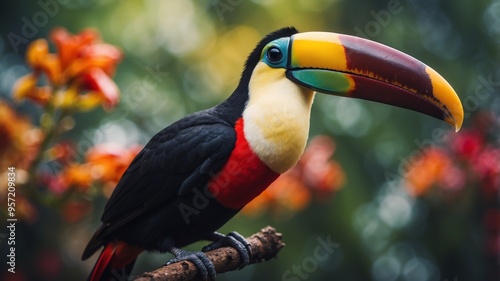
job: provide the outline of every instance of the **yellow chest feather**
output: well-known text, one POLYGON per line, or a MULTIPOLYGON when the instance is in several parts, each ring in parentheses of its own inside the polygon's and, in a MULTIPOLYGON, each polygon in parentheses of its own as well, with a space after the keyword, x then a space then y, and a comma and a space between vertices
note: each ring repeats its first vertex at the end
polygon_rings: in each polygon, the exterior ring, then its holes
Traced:
POLYGON ((249 100, 243 114, 245 137, 253 150, 265 164, 277 173, 283 173, 297 163, 305 148, 309 132, 310 112, 314 93, 293 83, 284 76, 284 71, 280 69, 273 69, 259 64, 254 71, 249 87, 249 100))

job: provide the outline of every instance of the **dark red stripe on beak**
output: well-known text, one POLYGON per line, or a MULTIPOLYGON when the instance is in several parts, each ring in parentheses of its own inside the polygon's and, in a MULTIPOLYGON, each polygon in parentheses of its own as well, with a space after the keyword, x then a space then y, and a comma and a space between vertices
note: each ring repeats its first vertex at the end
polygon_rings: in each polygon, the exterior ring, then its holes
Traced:
POLYGON ((446 115, 440 107, 431 103, 426 99, 412 92, 405 90, 409 94, 405 95, 402 94, 402 88, 376 80, 362 76, 356 75, 351 75, 351 76, 355 83, 356 90, 349 94, 349 96, 366 100, 369 100, 408 109, 423 113, 442 120, 446 115))
MULTIPOLYGON (((426 65, 405 54, 394 49, 378 43, 357 37, 343 35, 339 35, 340 40, 345 48, 346 59, 348 71, 352 71, 353 74, 367 76, 374 79, 399 86, 414 93, 418 93, 429 97, 433 97, 432 93, 433 91, 431 80, 429 76, 426 72, 426 65)), ((371 91, 373 89, 366 89, 371 91)), ((396 105, 401 106, 401 104, 396 105)))

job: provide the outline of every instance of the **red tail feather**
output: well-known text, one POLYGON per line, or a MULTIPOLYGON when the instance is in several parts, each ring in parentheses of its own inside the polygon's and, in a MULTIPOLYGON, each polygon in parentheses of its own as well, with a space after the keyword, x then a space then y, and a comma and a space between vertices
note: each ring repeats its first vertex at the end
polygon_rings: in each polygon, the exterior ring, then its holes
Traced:
POLYGON ((118 241, 112 241, 105 246, 98 259, 87 281, 107 281, 113 279, 121 280, 120 277, 127 281, 137 257, 144 249, 129 245, 124 242, 118 241))

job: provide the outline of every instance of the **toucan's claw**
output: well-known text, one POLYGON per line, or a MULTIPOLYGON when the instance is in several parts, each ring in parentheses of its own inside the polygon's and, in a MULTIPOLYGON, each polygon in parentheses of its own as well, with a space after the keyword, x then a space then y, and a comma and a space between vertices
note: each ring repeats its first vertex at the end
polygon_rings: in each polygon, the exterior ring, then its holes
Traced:
POLYGON ((212 233, 209 238, 214 242, 206 246, 202 249, 203 252, 207 252, 216 249, 227 246, 232 247, 236 249, 240 255, 241 261, 241 266, 238 268, 241 269, 249 264, 250 260, 251 250, 249 242, 240 234, 234 231, 226 235, 216 232, 212 233))
POLYGON ((212 262, 207 256, 204 252, 193 252, 185 251, 181 249, 173 247, 170 251, 176 257, 165 264, 168 265, 182 261, 189 261, 193 263, 204 280, 209 281, 215 281, 216 273, 215 267, 212 262))

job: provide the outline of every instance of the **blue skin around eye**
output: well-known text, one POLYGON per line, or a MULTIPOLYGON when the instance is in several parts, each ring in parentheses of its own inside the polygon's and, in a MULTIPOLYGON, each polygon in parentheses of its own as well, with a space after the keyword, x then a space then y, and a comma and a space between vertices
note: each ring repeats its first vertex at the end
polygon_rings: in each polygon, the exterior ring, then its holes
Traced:
POLYGON ((289 48, 290 38, 282 38, 275 40, 266 45, 262 52, 261 56, 261 60, 271 67, 274 68, 286 68, 289 55, 289 51, 288 53, 289 48), (280 61, 276 62, 270 61, 267 56, 267 52, 271 47, 275 47, 282 51, 282 57, 280 61))

